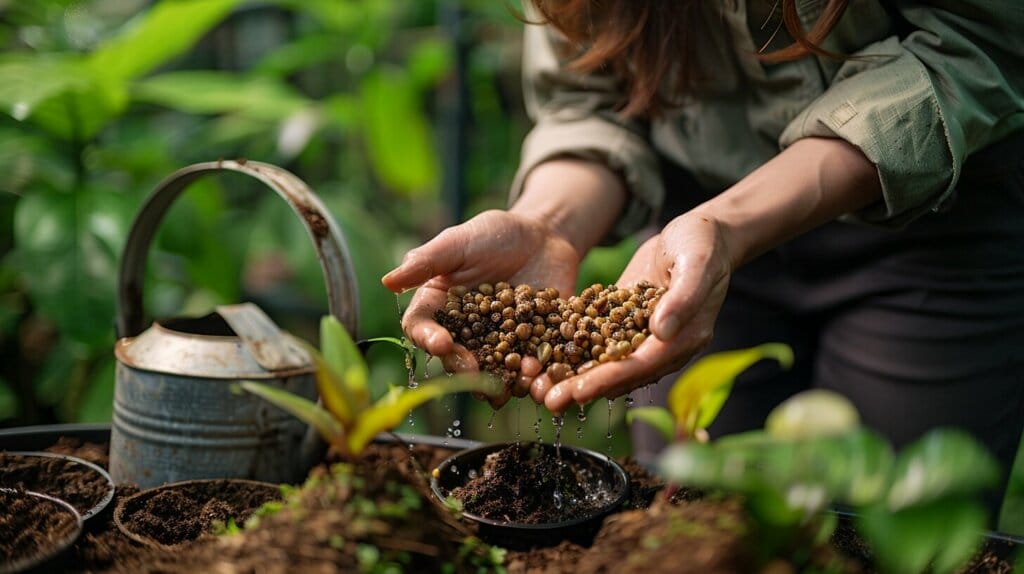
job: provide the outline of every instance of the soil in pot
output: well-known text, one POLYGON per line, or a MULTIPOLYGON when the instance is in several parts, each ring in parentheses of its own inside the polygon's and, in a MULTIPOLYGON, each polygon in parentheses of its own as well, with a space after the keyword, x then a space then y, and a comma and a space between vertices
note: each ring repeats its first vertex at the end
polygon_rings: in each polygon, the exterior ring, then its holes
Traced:
POLYGON ((20 491, 0 489, 0 572, 16 571, 34 562, 43 560, 58 553, 73 541, 81 529, 80 517, 69 507, 56 500, 20 491))
POLYGON ((273 485, 253 481, 235 480, 201 480, 162 486, 142 492, 123 501, 115 513, 123 529, 139 538, 141 542, 154 542, 168 547, 194 540, 211 531, 218 525, 224 526, 232 522, 240 526, 264 503, 280 499, 281 495, 279 489, 273 485))
MULTIPOLYGON (((562 522, 592 515, 607 507, 618 495, 612 482, 601 478, 605 474, 596 461, 581 457, 560 457, 553 447, 531 443, 510 445, 487 456, 481 469, 462 469, 470 479, 464 485, 453 489, 450 494, 463 503, 464 510, 481 517, 509 523, 528 524, 546 524, 562 522)), ((449 466, 445 471, 454 472, 449 466)))
POLYGON ((108 476, 84 461, 62 455, 41 453, 37 454, 0 452, 0 487, 39 492, 68 502, 85 518, 92 516, 108 503, 113 494, 113 484, 108 476))

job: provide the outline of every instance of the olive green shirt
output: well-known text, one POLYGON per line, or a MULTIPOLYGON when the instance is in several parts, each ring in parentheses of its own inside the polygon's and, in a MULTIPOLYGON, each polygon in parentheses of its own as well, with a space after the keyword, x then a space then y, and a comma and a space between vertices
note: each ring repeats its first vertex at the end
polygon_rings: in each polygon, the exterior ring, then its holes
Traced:
MULTIPOLYGON (((850 57, 840 60, 814 56, 774 65, 758 60, 757 50, 780 48, 791 43, 772 0, 699 0, 697 60, 707 81, 687 101, 655 121, 625 120, 614 111, 621 102, 620 84, 609 76, 580 74, 567 71, 563 37, 550 26, 526 24, 523 78, 527 109, 536 124, 523 144, 521 164, 511 190, 514 202, 530 169, 554 157, 572 156, 600 160, 621 174, 632 197, 614 232, 621 237, 652 221, 666 194, 659 173, 659 155, 686 167, 708 191, 723 191, 798 139, 809 137, 839 137, 859 148, 877 167, 885 199, 847 218, 896 228, 929 211, 941 211, 951 199, 966 157, 1024 126, 1024 0, 938 0, 890 3, 889 11, 877 0, 851 0, 845 14, 821 47, 850 57)), ((812 28, 825 2, 815 0, 797 0, 805 30, 812 28)), ((526 1, 528 18, 539 18, 526 1)))

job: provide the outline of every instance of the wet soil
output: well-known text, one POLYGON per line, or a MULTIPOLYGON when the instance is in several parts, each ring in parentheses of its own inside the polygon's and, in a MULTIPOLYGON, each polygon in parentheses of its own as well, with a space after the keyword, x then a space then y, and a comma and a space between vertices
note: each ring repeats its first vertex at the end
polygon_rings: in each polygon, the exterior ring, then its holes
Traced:
POLYGON ((104 499, 109 493, 110 484, 103 475, 84 465, 66 459, 16 455, 0 452, 0 487, 38 492, 58 498, 67 502, 83 515, 104 499))
MULTIPOLYGON (((337 465, 336 457, 312 472, 305 489, 291 494, 278 512, 257 517, 242 534, 203 537, 170 550, 145 547, 123 536, 113 523, 112 511, 118 500, 138 491, 132 485, 120 485, 114 502, 86 525, 86 531, 71 549, 65 565, 54 572, 267 572, 347 572, 371 570, 368 563, 394 564, 400 572, 488 572, 485 548, 465 541, 473 528, 439 505, 432 504, 422 469, 432 469, 453 452, 419 445, 411 451, 404 445, 372 445, 358 465, 337 465)), ((737 500, 704 497, 693 491, 681 490, 668 502, 658 489, 660 482, 628 459, 622 463, 629 474, 634 495, 624 511, 607 517, 594 543, 588 547, 567 542, 548 548, 506 553, 503 563, 509 574, 564 574, 580 572, 751 572, 750 560, 743 552, 742 537, 748 531, 737 500)), ((844 572, 871 572, 864 545, 851 529, 840 528, 833 540, 834 551, 817 561, 828 561, 838 555, 844 572)), ((964 573, 1008 574, 1013 566, 993 553, 981 553, 964 573)), ((791 564, 771 563, 762 572, 793 572, 791 564)))
POLYGON ((77 528, 77 520, 73 514, 57 503, 18 492, 0 491, 0 566, 37 556, 62 543, 77 528))
POLYGON ((519 445, 512 445, 488 455, 481 469, 471 469, 474 477, 463 485, 451 491, 451 495, 461 501, 465 510, 479 516, 508 523, 531 524, 555 523, 593 515, 614 500, 611 481, 596 482, 602 475, 601 469, 580 465, 585 460, 567 456, 557 459, 550 449, 540 450, 536 444, 523 443, 519 445))
POLYGON ((243 524, 259 507, 268 502, 280 499, 280 491, 275 487, 248 481, 215 480, 189 483, 173 487, 163 487, 141 493, 125 501, 121 514, 122 524, 131 532, 147 540, 170 546, 194 540, 218 527, 222 529, 232 522, 237 526, 243 524))

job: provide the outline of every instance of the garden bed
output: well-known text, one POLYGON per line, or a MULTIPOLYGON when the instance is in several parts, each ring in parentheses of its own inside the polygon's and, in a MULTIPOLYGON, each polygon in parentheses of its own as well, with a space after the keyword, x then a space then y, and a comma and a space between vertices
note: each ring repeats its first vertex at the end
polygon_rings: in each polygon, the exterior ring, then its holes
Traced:
MULTIPOLYGON (((229 528, 171 548, 143 546, 120 533, 112 517, 118 502, 139 490, 131 485, 119 485, 114 502, 88 523, 79 541, 48 571, 95 572, 317 572, 381 571, 390 564, 410 572, 493 570, 495 559, 502 559, 509 573, 648 572, 657 564, 659 570, 679 572, 750 572, 742 537, 745 527, 741 506, 735 499, 704 497, 684 491, 671 502, 653 494, 658 483, 638 465, 625 460, 634 493, 625 509, 607 518, 593 545, 587 547, 566 542, 548 548, 502 553, 474 540, 472 528, 444 506, 432 503, 425 475, 454 450, 420 443, 411 451, 403 444, 376 444, 354 465, 324 465, 314 470, 304 490, 291 492, 277 512, 261 516, 242 533, 229 528)), ((820 564, 840 564, 849 572, 871 572, 861 543, 848 529, 839 529, 832 547, 813 559, 820 564)), ((104 465, 105 446, 64 439, 52 449, 104 465)), ((969 572, 1007 573, 1013 570, 1000 551, 979 555, 969 572)), ((787 563, 771 563, 772 572, 793 571, 787 563)))

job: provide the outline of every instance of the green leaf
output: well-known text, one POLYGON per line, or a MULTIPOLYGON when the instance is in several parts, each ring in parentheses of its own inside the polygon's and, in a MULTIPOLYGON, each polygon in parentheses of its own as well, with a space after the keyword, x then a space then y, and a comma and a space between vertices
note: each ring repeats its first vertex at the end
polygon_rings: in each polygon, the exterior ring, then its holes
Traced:
POLYGON ((415 388, 393 387, 389 390, 388 394, 368 409, 358 415, 355 426, 348 435, 348 447, 351 454, 358 455, 379 432, 391 430, 401 424, 410 411, 424 403, 447 394, 468 391, 472 391, 495 394, 500 384, 487 378, 471 377, 454 377, 443 382, 421 385, 415 388))
POLYGON ((626 414, 626 420, 627 424, 633 424, 633 422, 638 420, 648 424, 657 430, 664 436, 667 441, 672 441, 675 437, 675 428, 671 413, 666 408, 652 406, 629 409, 626 414))
POLYGON ((58 94, 74 89, 80 89, 88 86, 89 82, 79 60, 72 56, 60 55, 43 55, 28 57, 18 55, 7 57, 0 61, 0 105, 5 113, 20 121, 27 119, 40 103, 58 94))
POLYGON ((277 122, 282 121, 301 111, 311 107, 312 103, 279 79, 267 77, 250 77, 232 73, 213 71, 179 71, 160 74, 138 82, 132 92, 134 100, 161 105, 191 114, 218 114, 237 113, 258 119, 277 122))
POLYGON ((328 315, 322 318, 320 328, 320 342, 321 352, 326 363, 335 374, 340 376, 340 380, 344 384, 351 399, 351 408, 357 413, 363 410, 369 403, 370 397, 368 384, 369 376, 369 371, 361 352, 346 330, 334 316, 328 315))
POLYGON ((146 74, 191 49, 198 40, 227 16, 241 0, 162 0, 151 9, 126 24, 122 32, 104 43, 91 55, 88 63, 95 72, 123 81, 146 74))
POLYGON ((406 68, 409 72, 413 80, 420 89, 429 89, 439 82, 452 68, 454 61, 454 52, 451 43, 447 38, 435 37, 423 39, 413 47, 407 61, 406 68))
POLYGON ((973 495, 998 484, 1000 472, 998 463, 988 451, 966 432, 953 429, 935 429, 902 451, 897 460, 891 487, 887 499, 889 510, 895 511, 950 496, 973 495))
POLYGON ((408 74, 398 68, 388 68, 368 74, 363 81, 360 90, 362 106, 363 131, 372 166, 376 174, 384 184, 395 192, 407 197, 419 197, 435 193, 439 182, 439 158, 433 143, 430 126, 421 104, 421 97, 408 74))
POLYGON ((783 368, 789 368, 793 361, 793 350, 787 345, 779 343, 769 343, 746 349, 714 353, 701 358, 683 372, 675 382, 668 396, 668 405, 676 421, 677 428, 681 427, 691 436, 698 428, 707 428, 713 421, 729 396, 733 382, 738 375, 758 361, 771 358, 777 360, 783 368))
POLYGON ((972 557, 982 540, 987 515, 981 504, 961 498, 951 498, 893 512, 883 504, 874 505, 862 511, 857 518, 858 529, 866 538, 873 552, 877 566, 884 572, 894 573, 933 572, 940 574, 956 571, 972 557))
POLYGON ((313 402, 284 390, 273 386, 261 383, 247 381, 238 384, 241 388, 260 397, 314 427, 328 442, 340 446, 344 446, 344 431, 339 421, 335 420, 328 411, 313 402))
POLYGON ((19 401, 17 395, 5 379, 0 378, 0 421, 14 417, 19 414, 19 401))
POLYGON ((769 413, 765 423, 765 430, 770 434, 781 439, 799 439, 839 435, 856 428, 860 423, 859 413, 848 399, 836 392, 824 389, 811 389, 797 394, 782 402, 769 413))

